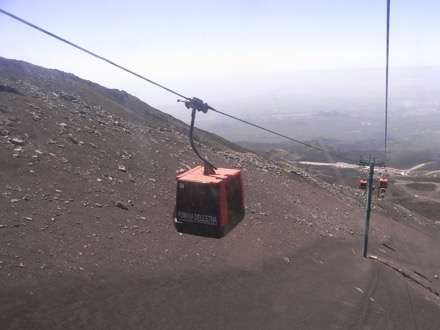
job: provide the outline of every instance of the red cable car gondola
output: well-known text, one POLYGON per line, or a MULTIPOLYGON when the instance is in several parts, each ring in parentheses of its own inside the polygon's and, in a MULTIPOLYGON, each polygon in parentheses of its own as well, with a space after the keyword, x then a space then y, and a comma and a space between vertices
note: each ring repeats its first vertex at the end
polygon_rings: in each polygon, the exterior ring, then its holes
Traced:
POLYGON ((176 177, 177 181, 176 203, 173 217, 174 225, 178 232, 207 237, 221 238, 227 235, 237 224, 243 220, 245 212, 243 190, 243 184, 240 170, 234 169, 217 168, 199 154, 193 142, 193 130, 196 110, 206 112, 210 108, 207 104, 197 98, 193 98, 185 102, 186 108, 192 108, 192 120, 190 130, 190 139, 191 145, 194 151, 204 162, 204 166, 198 166, 176 177))
POLYGON ((367 187, 367 180, 365 180, 361 179, 359 185, 359 189, 361 189, 365 190, 367 187))
POLYGON ((379 181, 379 187, 382 188, 387 188, 388 186, 388 179, 386 178, 380 178, 379 181))
POLYGON ((218 168, 215 174, 205 175, 203 166, 199 166, 177 176, 176 208, 174 218, 174 224, 178 232, 202 236, 219 238, 223 237, 239 223, 244 217, 245 210, 242 189, 242 179, 240 170, 230 169, 218 168))

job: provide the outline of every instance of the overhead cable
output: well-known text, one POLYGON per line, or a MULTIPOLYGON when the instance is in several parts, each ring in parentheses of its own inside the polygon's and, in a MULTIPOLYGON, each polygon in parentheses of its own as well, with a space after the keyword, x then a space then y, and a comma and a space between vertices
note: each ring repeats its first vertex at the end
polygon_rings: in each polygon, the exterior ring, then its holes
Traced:
POLYGON ((384 145, 384 162, 386 165, 387 151, 387 143, 388 135, 387 137, 388 125, 388 92, 389 70, 389 41, 390 19, 390 0, 387 0, 387 12, 386 33, 386 71, 385 104, 385 124, 384 145))
POLYGON ((183 98, 190 99, 172 90, 149 79, 128 69, 109 60, 77 45, 48 31, 41 28, 33 24, 10 13, 5 11, 0 8, 0 12, 25 24, 56 39, 57 39, 84 52, 88 54, 106 62, 114 66, 131 74, 140 78, 161 88, 178 96, 183 98))
POLYGON ((300 144, 313 149, 323 152, 338 158, 343 159, 351 163, 354 161, 345 157, 328 151, 310 144, 297 140, 285 135, 269 129, 263 127, 250 122, 222 112, 215 109, 211 107, 208 108, 211 109, 211 110, 218 113, 233 119, 244 123, 257 128, 273 134, 284 138, 289 140, 300 144))
MULTIPOLYGON (((196 98, 189 98, 179 93, 153 81, 139 74, 128 69, 109 60, 90 51, 54 34, 31 23, 8 12, 0 8, 0 12, 12 18, 52 37, 84 52, 99 59, 104 61, 118 68, 144 80, 161 88, 167 91, 185 99, 188 101, 195 99, 196 98)), ((241 122, 289 140, 300 144, 305 146, 345 160, 353 164, 353 161, 343 156, 336 154, 315 146, 292 138, 283 134, 277 132, 252 123, 248 121, 228 114, 215 109, 210 106, 208 106, 209 109, 220 114, 241 122)))

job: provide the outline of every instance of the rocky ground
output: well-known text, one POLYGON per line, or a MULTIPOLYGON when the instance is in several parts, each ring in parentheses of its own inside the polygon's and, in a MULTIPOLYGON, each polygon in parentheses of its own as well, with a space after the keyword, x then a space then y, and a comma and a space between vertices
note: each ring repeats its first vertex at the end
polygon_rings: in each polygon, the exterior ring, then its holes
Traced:
POLYGON ((364 195, 357 190, 323 182, 285 163, 270 161, 202 131, 195 132, 199 151, 219 167, 241 168, 244 179, 246 217, 228 236, 219 240, 178 234, 172 223, 177 174, 201 163, 189 147, 187 125, 150 107, 122 91, 110 90, 56 70, 47 70, 20 62, 0 59, 0 300, 0 325, 2 329, 45 328, 128 328, 186 329, 190 328, 231 329, 342 329, 365 328, 434 329, 440 326, 440 293, 439 224, 386 201, 375 200, 369 236, 369 258, 361 257, 365 220, 364 195))

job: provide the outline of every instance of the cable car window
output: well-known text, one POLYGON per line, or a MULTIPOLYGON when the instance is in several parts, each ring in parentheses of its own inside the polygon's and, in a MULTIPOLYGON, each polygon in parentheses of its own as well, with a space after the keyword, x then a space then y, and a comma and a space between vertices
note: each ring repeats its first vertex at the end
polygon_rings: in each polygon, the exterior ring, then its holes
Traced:
POLYGON ((219 186, 212 184, 203 184, 185 181, 187 182, 179 182, 177 190, 177 212, 176 216, 178 221, 183 222, 189 222, 215 226, 219 224, 220 218, 220 209, 219 186))

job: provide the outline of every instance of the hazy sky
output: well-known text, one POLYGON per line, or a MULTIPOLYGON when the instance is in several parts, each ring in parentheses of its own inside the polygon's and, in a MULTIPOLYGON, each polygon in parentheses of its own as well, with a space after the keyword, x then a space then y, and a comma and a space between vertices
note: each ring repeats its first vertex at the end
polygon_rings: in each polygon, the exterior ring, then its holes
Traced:
MULTIPOLYGON (((321 70, 353 68, 385 68, 386 22, 386 0, 170 0, 115 1, 109 0, 0 0, 0 8, 174 90, 188 97, 198 96, 215 107, 215 102, 239 95, 251 97, 271 90, 273 81, 292 81, 299 77, 297 70, 321 70)), ((156 107, 175 103, 177 97, 25 25, 0 13, 0 56, 22 60, 46 67, 59 69, 108 87, 126 90, 156 107)), ((390 67, 411 66, 440 66, 440 0, 391 0, 390 67)))

